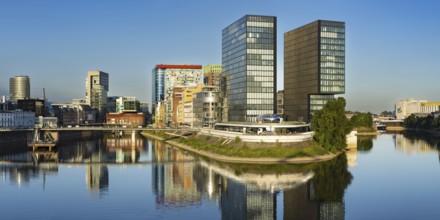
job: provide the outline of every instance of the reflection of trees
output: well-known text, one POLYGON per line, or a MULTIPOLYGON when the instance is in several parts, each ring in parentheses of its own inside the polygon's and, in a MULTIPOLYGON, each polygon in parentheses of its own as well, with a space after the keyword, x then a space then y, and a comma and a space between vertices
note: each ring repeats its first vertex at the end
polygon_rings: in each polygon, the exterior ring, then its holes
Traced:
POLYGON ((362 138, 358 137, 357 144, 357 149, 358 151, 367 152, 371 151, 371 150, 373 147, 373 142, 372 138, 362 138))
POLYGON ((344 154, 330 161, 320 164, 315 170, 315 175, 311 182, 313 186, 313 194, 312 199, 317 201, 326 202, 342 202, 344 197, 345 190, 351 182, 353 177, 347 169, 347 160, 344 154))

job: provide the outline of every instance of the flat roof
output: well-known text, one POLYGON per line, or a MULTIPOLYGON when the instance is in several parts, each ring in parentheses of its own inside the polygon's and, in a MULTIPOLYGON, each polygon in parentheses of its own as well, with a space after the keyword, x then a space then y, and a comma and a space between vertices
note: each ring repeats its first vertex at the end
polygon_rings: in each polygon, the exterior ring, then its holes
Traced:
POLYGON ((229 122, 227 123, 216 123, 215 126, 220 126, 239 127, 253 127, 257 128, 264 127, 285 128, 292 128, 303 127, 307 127, 310 125, 309 124, 298 122, 293 122, 273 123, 261 123, 241 122, 229 122))

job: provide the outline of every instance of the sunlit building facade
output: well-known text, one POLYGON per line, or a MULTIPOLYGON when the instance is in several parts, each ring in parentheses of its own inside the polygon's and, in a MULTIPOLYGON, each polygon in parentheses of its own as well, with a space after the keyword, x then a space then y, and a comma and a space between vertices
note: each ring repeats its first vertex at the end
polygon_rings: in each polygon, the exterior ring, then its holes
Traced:
POLYGON ((92 107, 90 108, 96 109, 99 113, 98 117, 98 121, 101 122, 105 119, 105 115, 107 111, 107 93, 109 90, 109 74, 98 70, 94 71, 89 71, 86 80, 86 103, 92 107))
POLYGON ((185 65, 163 64, 158 64, 152 71, 152 96, 153 110, 155 109, 155 105, 159 102, 165 100, 166 93, 172 93, 172 88, 175 86, 195 86, 203 84, 203 73, 201 65, 185 65))
POLYGON ((412 114, 424 115, 426 116, 434 112, 439 112, 440 110, 440 102, 429 102, 426 100, 416 100, 412 98, 408 98, 400 101, 395 105, 395 109, 396 119, 401 120, 402 120, 408 117, 412 114))
POLYGON ((228 76, 228 92, 227 96, 228 104, 228 121, 245 121, 252 122, 256 121, 256 115, 273 114, 276 110, 276 44, 276 39, 277 21, 276 17, 270 16, 246 15, 222 30, 222 64, 223 72, 228 76))
POLYGON ((318 20, 288 32, 284 33, 284 119, 290 121, 309 121, 314 111, 322 109, 329 100, 334 99, 334 94, 345 94, 345 23, 343 22, 318 20))
POLYGON ((222 69, 222 65, 220 64, 210 64, 203 67, 204 79, 204 84, 210 86, 219 86, 220 84, 222 69))

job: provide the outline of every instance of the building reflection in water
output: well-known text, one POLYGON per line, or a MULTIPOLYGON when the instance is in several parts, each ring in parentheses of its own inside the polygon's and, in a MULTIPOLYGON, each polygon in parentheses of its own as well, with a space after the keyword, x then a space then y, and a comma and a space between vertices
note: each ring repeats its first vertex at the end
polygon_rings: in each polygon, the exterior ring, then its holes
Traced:
POLYGON ((279 167, 275 167, 273 171, 262 169, 264 171, 244 171, 238 165, 239 172, 236 167, 213 162, 199 161, 190 161, 192 157, 160 142, 155 142, 153 148, 154 159, 157 163, 152 166, 152 184, 158 206, 164 208, 172 208, 199 205, 203 197, 216 202, 220 207, 222 219, 277 219, 277 194, 283 192, 284 219, 344 219, 344 205, 343 201, 345 190, 351 182, 352 177, 347 168, 347 159, 345 155, 331 161, 317 165, 311 169, 295 169, 295 166, 287 165, 279 165, 286 170, 280 172, 279 167), (176 161, 171 164, 167 161, 176 161))
POLYGON ((396 149, 405 153, 409 155, 416 154, 438 152, 440 147, 440 138, 434 136, 429 134, 409 132, 406 132, 402 135, 394 135, 395 147, 396 149))
POLYGON ((163 143, 155 140, 152 147, 153 151, 153 162, 155 162, 152 167, 152 182, 153 191, 156 196, 156 204, 160 206, 165 206, 180 207, 192 205, 200 205, 202 200, 201 194, 197 187, 196 181, 194 177, 194 167, 195 163, 192 163, 193 157, 185 154, 181 151, 167 146, 163 143))

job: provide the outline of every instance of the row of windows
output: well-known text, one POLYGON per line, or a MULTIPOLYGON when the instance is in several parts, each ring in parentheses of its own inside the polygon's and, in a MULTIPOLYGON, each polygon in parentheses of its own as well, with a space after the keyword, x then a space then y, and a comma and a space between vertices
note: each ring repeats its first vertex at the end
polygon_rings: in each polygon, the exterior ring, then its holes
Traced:
POLYGON ((260 115, 271 114, 273 113, 273 109, 272 112, 270 109, 265 111, 263 110, 264 111, 260 110, 247 110, 247 115, 260 115))
POLYGON ((322 67, 326 67, 341 68, 345 68, 345 64, 343 63, 326 62, 325 62, 321 62, 320 66, 322 67))
POLYGON ((254 59, 252 60, 273 60, 274 58, 274 56, 273 55, 269 55, 253 54, 247 54, 246 57, 248 60, 254 59))
POLYGON ((274 23, 272 22, 259 22, 251 21, 247 21, 247 26, 263 27, 269 27, 273 28, 274 27, 274 23))
POLYGON ((343 81, 338 81, 340 80, 335 81, 327 80, 324 80, 320 81, 321 86, 345 86, 345 82, 343 81))
POLYGON ((247 54, 265 54, 272 55, 274 54, 274 50, 257 49, 256 49, 248 49, 246 50, 247 54))
POLYGON ((344 87, 336 86, 321 86, 321 91, 324 92, 329 92, 342 93, 346 90, 345 89, 344 87))
POLYGON ((273 82, 274 78, 275 77, 263 77, 251 76, 247 76, 248 83, 249 81, 252 82, 273 82))
POLYGON ((328 56, 340 56, 345 57, 345 53, 344 51, 340 51, 326 50, 321 50, 321 54, 319 55, 328 56))
POLYGON ((253 65, 268 66, 272 66, 274 65, 274 61, 270 60, 247 60, 247 64, 249 65, 253 65))
POLYGON ((269 71, 248 71, 247 74, 249 76, 272 76, 273 78, 274 73, 269 71))
POLYGON ((270 34, 274 33, 274 28, 258 27, 247 27, 247 32, 251 32, 264 33, 272 33, 270 34))
POLYGON ((320 59, 321 57, 321 62, 324 61, 339 62, 343 62, 341 63, 345 62, 345 57, 331 56, 321 56, 320 59))
POLYGON ((321 31, 328 32, 332 32, 345 33, 345 28, 343 27, 337 27, 325 26, 321 26, 321 31))
POLYGON ((321 44, 332 44, 341 45, 345 45, 345 40, 343 39, 335 39, 325 38, 321 38, 321 44))
POLYGON ((267 44, 273 44, 274 42, 274 40, 273 39, 257 38, 247 38, 247 43, 252 43, 267 44))
POLYGON ((337 45, 325 44, 321 44, 321 49, 324 50, 345 50, 345 46, 343 45, 337 45))
POLYGON ((266 44, 252 43, 248 43, 247 46, 248 49, 261 49, 272 50, 274 49, 274 45, 272 44, 266 44))
POLYGON ((321 74, 320 79, 323 80, 345 80, 345 75, 333 75, 321 74))
POLYGON ((268 71, 272 71, 274 70, 273 66, 259 66, 251 65, 247 65, 247 70, 259 70, 268 71))
POLYGON ((248 92, 253 93, 273 93, 274 89, 271 87, 248 87, 247 90, 248 92))
POLYGON ((247 99, 247 104, 264 104, 273 105, 273 101, 275 100, 272 99, 247 99))
POLYGON ((327 32, 321 32, 320 36, 323 37, 328 38, 332 38, 345 39, 345 34, 343 33, 327 32))
POLYGON ((248 99, 252 98, 256 99, 254 98, 263 98, 272 99, 274 98, 274 94, 272 93, 247 93, 247 97, 248 99))
POLYGON ((248 16, 244 17, 247 18, 247 21, 251 21, 264 22, 271 22, 273 23, 275 19, 275 17, 271 16, 254 16, 250 15, 252 16, 248 16))
POLYGON ((265 87, 269 88, 273 88, 273 82, 247 82, 247 86, 249 87, 260 88, 265 87))
POLYGON ((321 68, 321 74, 343 74, 341 75, 345 74, 345 70, 343 69, 337 69, 325 68, 321 68))
POLYGON ((268 33, 256 33, 250 32, 246 35, 250 38, 259 38, 270 39, 274 39, 274 34, 268 33))

